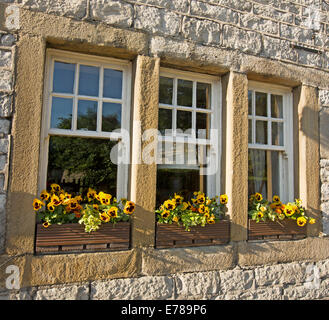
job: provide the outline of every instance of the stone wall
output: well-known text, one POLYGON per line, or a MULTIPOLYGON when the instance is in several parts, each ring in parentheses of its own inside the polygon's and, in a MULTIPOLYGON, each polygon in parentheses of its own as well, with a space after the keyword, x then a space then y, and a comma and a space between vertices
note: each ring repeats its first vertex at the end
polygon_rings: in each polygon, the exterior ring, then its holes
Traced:
POLYGON ((0 31, 0 253, 4 247, 4 238, 6 215, 5 217, 6 201, 6 191, 8 179, 8 171, 10 151, 10 139, 11 121, 13 106, 13 101, 14 97, 13 93, 14 83, 14 61, 15 49, 16 35, 0 31))
POLYGON ((137 300, 144 299, 149 300, 196 299, 219 300, 232 300, 236 299, 243 300, 276 300, 325 299, 329 298, 329 260, 323 260, 315 263, 311 262, 298 262, 257 267, 253 268, 242 268, 238 266, 233 269, 225 271, 218 271, 176 274, 163 276, 146 276, 138 278, 129 278, 104 281, 90 281, 92 282, 57 286, 43 286, 24 289, 17 291, 0 291, 0 299, 23 300, 120 300, 137 300))

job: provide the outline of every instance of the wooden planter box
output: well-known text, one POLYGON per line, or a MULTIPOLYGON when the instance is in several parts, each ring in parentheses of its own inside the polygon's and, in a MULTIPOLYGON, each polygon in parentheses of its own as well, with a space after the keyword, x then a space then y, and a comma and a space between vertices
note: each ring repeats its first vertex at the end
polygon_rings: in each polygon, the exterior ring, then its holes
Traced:
POLYGON ((191 228, 191 231, 185 231, 185 228, 177 225, 178 224, 157 224, 156 229, 156 248, 169 248, 178 247, 201 246, 205 246, 228 243, 230 240, 230 222, 226 220, 221 221, 211 225, 207 225, 204 227, 199 226, 191 228))
POLYGON ((306 226, 302 227, 297 225, 296 220, 292 220, 286 219, 279 222, 267 221, 265 222, 261 221, 257 223, 253 220, 249 219, 248 226, 248 240, 258 240, 269 239, 278 240, 301 239, 306 237, 306 226))
POLYGON ((59 225, 52 225, 45 229, 41 224, 37 224, 36 229, 36 238, 35 249, 36 253, 54 252, 83 251, 101 251, 116 250, 129 249, 130 241, 130 222, 120 222, 114 225, 110 223, 102 225, 99 230, 87 234, 84 230, 84 226, 76 223, 59 225))

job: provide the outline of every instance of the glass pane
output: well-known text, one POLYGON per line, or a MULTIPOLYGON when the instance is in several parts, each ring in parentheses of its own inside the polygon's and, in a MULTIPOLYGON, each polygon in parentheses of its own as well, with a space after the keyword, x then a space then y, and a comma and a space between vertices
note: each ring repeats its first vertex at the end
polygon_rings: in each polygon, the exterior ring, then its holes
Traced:
POLYGON ((248 143, 252 143, 252 120, 248 120, 248 143))
POLYGON ((79 95, 94 96, 98 96, 99 94, 99 68, 97 67, 92 66, 80 65, 79 84, 79 95))
POLYGON ((197 86, 197 108, 199 108, 210 109, 211 99, 211 85, 206 83, 199 83, 198 81, 197 86))
POLYGON ((52 128, 65 129, 71 129, 72 117, 72 108, 73 100, 71 99, 61 98, 57 97, 53 97, 52 100, 51 121, 50 127, 52 128))
POLYGON ((173 103, 173 79, 171 78, 164 77, 160 77, 159 96, 159 101, 160 103, 172 105, 173 103))
POLYGON ((103 93, 103 97, 110 98, 121 99, 122 97, 122 71, 110 69, 104 69, 104 74, 103 93))
POLYGON ((98 103, 97 101, 85 100, 79 100, 78 103, 78 110, 77 125, 77 129, 82 130, 96 131, 97 123, 97 109, 98 103))
POLYGON ((248 93, 248 114, 251 115, 252 115, 252 91, 249 90, 248 93))
POLYGON ((280 95, 271 95, 271 117, 274 118, 283 118, 283 97, 280 95))
POLYGON ((283 123, 273 122, 272 123, 272 145, 284 146, 283 129, 283 123))
POLYGON ((206 186, 207 176, 200 176, 199 170, 187 169, 180 169, 170 168, 168 165, 168 168, 157 168, 157 186, 156 190, 157 204, 157 208, 166 200, 170 197, 174 196, 174 192, 178 193, 184 197, 184 200, 189 200, 193 196, 193 191, 198 191, 203 187, 203 192, 207 193, 206 186))
POLYGON ((266 150, 257 150, 249 149, 248 152, 248 196, 257 192, 261 193, 265 199, 267 196, 267 173, 266 150))
POLYGON ((178 110, 177 113, 177 129, 179 129, 183 131, 184 133, 184 131, 192 128, 192 113, 190 112, 182 111, 178 110))
POLYGON ((196 113, 196 133, 198 138, 203 138, 207 139, 209 138, 210 122, 210 115, 206 113, 196 113))
POLYGON ((267 135, 268 137, 267 126, 267 122, 265 121, 256 121, 256 143, 261 144, 268 144, 267 135))
POLYGON ((179 79, 178 82, 177 87, 178 85, 177 92, 177 105, 183 106, 192 107, 193 87, 193 83, 192 81, 184 80, 179 79))
MULTIPOLYGON (((279 157, 281 156, 281 152, 273 151, 271 151, 271 157, 272 177, 272 198, 274 194, 275 195, 279 195, 281 198, 280 189, 280 176, 279 157)), ((284 200, 282 199, 281 199, 282 201, 284 200)))
POLYGON ((60 62, 55 61, 54 65, 53 86, 53 90, 54 92, 63 93, 68 93, 73 94, 74 86, 75 68, 75 64, 60 62))
POLYGON ((159 108, 158 124, 158 128, 162 135, 165 135, 165 130, 168 129, 172 129, 172 110, 159 108))
POLYGON ((256 115, 259 116, 267 116, 267 93, 264 93, 256 92, 256 115))
POLYGON ((121 104, 103 102, 102 113, 102 131, 109 132, 110 132, 116 129, 121 128, 121 108, 122 110, 121 104))
POLYGON ((116 195, 117 165, 111 162, 110 152, 112 148, 116 143, 103 139, 95 139, 68 137, 51 136, 49 144, 48 173, 47 171, 47 189, 50 189, 51 183, 57 183, 68 192, 73 193, 82 192, 86 193, 88 186, 97 190, 112 194, 114 196, 116 195))

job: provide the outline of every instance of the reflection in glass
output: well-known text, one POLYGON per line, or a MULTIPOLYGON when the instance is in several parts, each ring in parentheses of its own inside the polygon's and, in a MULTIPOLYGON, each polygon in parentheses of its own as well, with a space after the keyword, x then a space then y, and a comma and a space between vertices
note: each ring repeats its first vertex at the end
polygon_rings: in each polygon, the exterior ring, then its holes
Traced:
POLYGON ((52 128, 65 129, 71 129, 72 117, 72 108, 73 100, 71 99, 55 97, 52 97, 51 121, 50 127, 52 128))
POLYGON ((59 184, 68 192, 76 193, 81 192, 86 193, 89 187, 94 188, 98 191, 102 190, 115 196, 116 194, 117 166, 110 161, 110 154, 112 147, 117 143, 102 139, 93 139, 69 137, 51 136, 49 143, 49 153, 47 179, 47 189, 50 189, 50 184, 55 183, 59 184))
POLYGON ((121 108, 122 110, 121 104, 103 102, 102 113, 102 131, 109 132, 110 132, 116 129, 121 128, 121 108))
POLYGON ((173 79, 171 78, 164 77, 160 77, 159 94, 159 101, 160 103, 172 105, 173 103, 173 79))
POLYGON ((178 79, 177 88, 177 105, 182 106, 192 107, 193 86, 193 82, 188 80, 186 80, 178 79))
POLYGON ((248 196, 257 192, 261 193, 265 199, 267 196, 267 173, 266 150, 259 150, 249 149, 248 152, 248 196))
POLYGON ((97 67, 92 66, 80 65, 79 82, 79 95, 94 96, 98 96, 99 94, 99 68, 97 67))
POLYGON ((251 115, 252 115, 252 91, 249 90, 248 93, 248 114, 251 115))
MULTIPOLYGON (((271 151, 271 163, 272 173, 271 171, 272 179, 272 198, 274 194, 275 195, 284 196, 280 194, 280 174, 279 157, 283 156, 282 155, 282 153, 277 151, 271 151)), ((284 201, 284 199, 280 199, 283 201, 284 201)))
POLYGON ((77 130, 81 130, 96 131, 97 125, 97 105, 98 105, 97 101, 87 100, 79 100, 78 105, 77 130))
POLYGON ((169 166, 165 168, 158 167, 157 172, 157 184, 156 193, 157 203, 157 207, 166 200, 177 192, 184 197, 184 200, 189 200, 193 196, 193 192, 201 190, 200 185, 204 186, 202 190, 203 192, 207 193, 206 187, 207 175, 200 176, 199 170, 186 168, 182 169, 176 169, 173 165, 171 169, 169 166))
POLYGON ((191 112, 178 110, 177 113, 177 129, 179 129, 184 131, 192 128, 192 114, 191 112))
POLYGON ((198 81, 197 86, 197 108, 211 109, 210 108, 211 94, 211 85, 207 83, 199 83, 198 81))
POLYGON ((74 86, 75 68, 75 64, 66 63, 62 62, 55 61, 54 65, 53 86, 53 92, 62 93, 66 93, 73 94, 74 86))
POLYGON ((267 93, 256 92, 255 94, 256 100, 256 116, 267 116, 267 93))
POLYGON ((283 118, 283 97, 280 95, 271 95, 271 117, 274 118, 283 118))
POLYGON ((249 119, 248 122, 248 143, 252 143, 252 120, 249 119))
POLYGON ((279 122, 272 122, 272 145, 283 146, 284 144, 283 127, 283 123, 279 122))
POLYGON ((172 129, 172 110, 170 109, 165 109, 159 108, 158 125, 158 130, 160 131, 162 135, 165 135, 165 130, 168 129, 172 129))
POLYGON ((206 113, 198 113, 197 111, 196 116, 196 133, 198 138, 208 139, 209 138, 210 122, 210 115, 206 113))
POLYGON ((268 143, 267 138, 268 133, 267 130, 267 122, 265 121, 256 121, 256 143, 261 144, 266 144, 268 143))
POLYGON ((110 98, 121 99, 122 97, 122 71, 110 69, 104 69, 104 76, 103 93, 103 97, 110 98))

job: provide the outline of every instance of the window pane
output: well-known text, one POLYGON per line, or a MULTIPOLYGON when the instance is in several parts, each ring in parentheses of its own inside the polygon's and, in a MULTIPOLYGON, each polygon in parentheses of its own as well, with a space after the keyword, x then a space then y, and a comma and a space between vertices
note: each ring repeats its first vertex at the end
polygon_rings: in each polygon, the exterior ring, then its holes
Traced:
POLYGON ((248 120, 248 143, 252 143, 252 120, 248 120))
POLYGON ((257 192, 261 193, 265 199, 267 196, 267 173, 266 150, 257 150, 250 149, 248 152, 248 196, 257 192))
POLYGON ((82 130, 96 131, 97 123, 97 105, 98 105, 97 101, 85 100, 79 100, 78 105, 77 129, 82 130))
POLYGON ((61 98, 57 97, 53 97, 52 100, 51 121, 50 127, 52 128, 65 129, 71 129, 72 117, 72 108, 73 100, 71 99, 61 98))
POLYGON ((274 118, 283 118, 283 97, 280 95, 271 95, 271 117, 274 118))
POLYGON ((99 94, 99 69, 100 68, 91 66, 82 65, 80 66, 79 83, 79 95, 96 96, 100 95, 99 94))
POLYGON ((110 132, 118 128, 121 128, 121 108, 122 110, 121 104, 113 103, 108 103, 104 102, 103 104, 102 111, 102 131, 109 132, 110 132))
POLYGON ((192 107, 193 86, 193 82, 192 81, 184 80, 179 79, 178 82, 177 87, 178 85, 177 92, 177 105, 183 106, 192 107))
POLYGON ((172 105, 173 103, 173 79, 171 78, 164 77, 160 77, 159 97, 159 101, 160 103, 172 105))
MULTIPOLYGON (((206 176, 199 176, 199 170, 187 169, 178 169, 167 167, 169 168, 158 168, 157 173, 157 187, 156 191, 157 197, 157 207, 176 192, 183 196, 185 200, 189 200, 193 195, 193 191, 200 191, 200 185, 206 186, 206 176)), ((203 192, 207 192, 204 188, 203 192)))
POLYGON ((249 90, 248 93, 248 114, 251 115, 252 115, 252 91, 249 90))
POLYGON ((268 134, 267 129, 267 122, 265 121, 256 121, 256 143, 261 144, 266 144, 268 143, 267 138, 268 134))
POLYGON ((184 131, 192 128, 192 113, 190 112, 182 111, 178 110, 177 113, 177 129, 180 129, 184 131))
POLYGON ((54 65, 53 86, 53 91, 59 93, 68 93, 73 94, 74 86, 75 68, 75 64, 60 62, 55 61, 54 65))
POLYGON ((210 109, 211 99, 211 85, 206 83, 199 83, 198 81, 197 86, 197 108, 199 108, 210 109))
POLYGON ((104 76, 103 93, 103 97, 110 98, 121 99, 122 97, 122 71, 110 69, 104 69, 104 76))
MULTIPOLYGON (((281 152, 273 151, 271 151, 271 157, 272 177, 272 198, 274 194, 275 195, 284 196, 280 194, 280 176, 279 157, 281 156, 281 152)), ((281 199, 282 201, 284 200, 282 199, 281 199)))
POLYGON ((165 135, 165 130, 168 129, 172 129, 172 110, 159 108, 158 124, 158 128, 162 135, 165 135))
POLYGON ((283 123, 273 122, 272 123, 272 145, 284 146, 283 127, 283 123))
POLYGON ((51 135, 49 145, 48 171, 47 174, 47 189, 50 189, 50 183, 58 183, 68 192, 86 192, 89 187, 94 188, 98 191, 101 190, 114 196, 116 195, 117 165, 113 164, 110 159, 111 148, 117 143, 108 140, 53 136, 51 135))
POLYGON ((265 93, 256 92, 256 115, 259 116, 267 116, 267 94, 265 93))
POLYGON ((210 122, 210 115, 206 113, 196 113, 196 133, 198 138, 204 138, 208 139, 209 138, 210 122))

